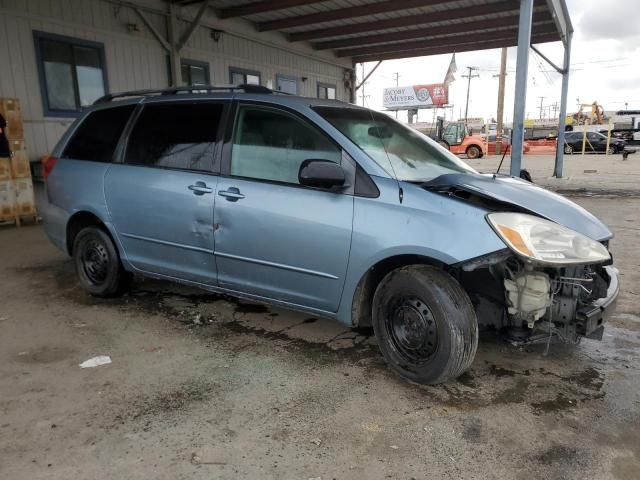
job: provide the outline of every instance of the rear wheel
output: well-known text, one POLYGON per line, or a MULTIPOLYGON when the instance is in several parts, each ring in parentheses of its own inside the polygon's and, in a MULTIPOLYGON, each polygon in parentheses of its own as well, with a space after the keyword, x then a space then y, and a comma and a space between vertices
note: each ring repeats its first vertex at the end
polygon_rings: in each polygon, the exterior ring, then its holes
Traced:
POLYGON ((73 248, 73 256, 76 270, 82 287, 92 295, 100 297, 109 297, 119 294, 127 285, 131 275, 123 269, 117 250, 110 236, 102 229, 92 225, 81 230, 74 239, 73 248))
POLYGON ((482 152, 480 148, 479 147, 475 145, 470 145, 466 150, 466 154, 468 158, 475 159, 479 158, 482 156, 482 152))
POLYGON ((564 149, 564 153, 569 155, 573 154, 573 147, 569 144, 565 144, 564 149))
POLYGON ((608 148, 607 153, 611 155, 614 154, 618 153, 618 150, 616 146, 614 145, 610 145, 608 148))
POLYGON ((373 326, 382 353, 389 366, 400 375, 417 383, 432 384, 446 382, 462 374, 471 364, 475 356, 478 340, 478 331, 476 315, 468 296, 456 280, 444 272, 434 267, 425 265, 413 265, 398 269, 388 274, 379 285, 373 298, 373 326))

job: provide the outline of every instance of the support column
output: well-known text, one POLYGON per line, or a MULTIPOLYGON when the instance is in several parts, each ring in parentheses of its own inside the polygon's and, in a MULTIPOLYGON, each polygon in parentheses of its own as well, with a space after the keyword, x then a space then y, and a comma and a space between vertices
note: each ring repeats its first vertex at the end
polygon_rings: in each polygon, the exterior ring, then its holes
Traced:
POLYGON ((520 8, 518 34, 515 95, 513 123, 512 154, 510 172, 511 176, 519 177, 521 169, 523 152, 524 136, 524 124, 526 105, 526 97, 528 73, 529 53, 529 49, 531 41, 531 37, 533 6, 533 0, 520 0, 520 8))
POLYGON ((564 50, 564 58, 562 78, 562 87, 559 117, 559 128, 557 142, 556 156, 555 161, 554 176, 561 179, 563 175, 564 140, 565 138, 565 123, 567 107, 568 86, 570 71, 570 59, 572 38, 572 34, 570 31, 565 39, 564 50))
POLYGON ((169 2, 169 15, 167 19, 168 25, 168 42, 170 47, 169 56, 170 64, 171 86, 175 87, 181 85, 182 81, 181 72, 181 65, 180 52, 178 46, 179 41, 178 36, 177 16, 176 7, 173 2, 169 2))
POLYGON ((502 154, 502 137, 504 129, 504 108, 505 86, 506 75, 507 57, 507 49, 505 46, 501 51, 501 58, 499 80, 498 96, 497 117, 496 140, 496 154, 498 155, 502 154))

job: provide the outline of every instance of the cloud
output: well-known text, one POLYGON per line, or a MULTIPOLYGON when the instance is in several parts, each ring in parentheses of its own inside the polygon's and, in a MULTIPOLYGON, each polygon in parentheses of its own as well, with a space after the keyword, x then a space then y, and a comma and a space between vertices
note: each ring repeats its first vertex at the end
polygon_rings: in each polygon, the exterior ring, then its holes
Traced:
POLYGON ((596 3, 588 2, 576 7, 579 11, 579 19, 577 25, 580 36, 586 40, 615 40, 621 43, 626 43, 635 39, 640 39, 640 30, 638 26, 640 19, 640 14, 638 10, 638 0, 618 0, 614 2, 600 2, 596 3))
MULTIPOLYGON (((628 100, 630 108, 640 108, 640 65, 635 62, 640 55, 640 0, 566 0, 576 33, 574 37, 571 56, 572 66, 569 86, 568 111, 575 112, 578 103, 589 103, 596 100, 608 110, 622 109, 628 100)), ((448 119, 451 114, 456 118, 463 116, 466 102, 467 79, 462 77, 468 66, 480 67, 479 77, 472 80, 468 115, 488 118, 496 115, 498 79, 493 76, 498 73, 500 49, 483 51, 456 54, 458 69, 455 82, 450 87, 450 103, 456 107, 446 114, 448 119)), ((400 85, 441 82, 451 59, 450 55, 390 61, 385 61, 367 83, 367 106, 382 109, 382 88, 395 85, 395 73, 400 72, 400 85)), ((561 77, 531 52, 530 58, 526 113, 528 117, 537 118, 541 100, 547 108, 560 101, 561 77)), ((510 48, 508 54, 505 111, 508 121, 512 119, 515 89, 516 48, 510 48)), ((563 49, 559 41, 538 46, 543 53, 558 65, 562 65, 563 49)), ((432 121, 433 111, 420 111, 420 121, 432 121)), ((406 112, 401 112, 398 118, 406 122, 406 112)), ((367 71, 374 65, 369 63, 367 71)))

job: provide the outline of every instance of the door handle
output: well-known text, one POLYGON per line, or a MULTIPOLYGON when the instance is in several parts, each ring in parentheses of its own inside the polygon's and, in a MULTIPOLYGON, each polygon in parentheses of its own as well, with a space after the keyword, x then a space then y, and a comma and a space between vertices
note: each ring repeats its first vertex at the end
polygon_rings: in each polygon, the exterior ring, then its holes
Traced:
POLYGON ((245 198, 245 195, 241 194, 238 188, 236 187, 229 187, 228 190, 223 190, 218 192, 219 195, 226 198, 226 200, 235 202, 236 201, 245 198))
POLYGON ((202 196, 200 195, 208 194, 213 192, 212 188, 207 187, 205 183, 201 181, 197 181, 194 185, 189 185, 188 188, 190 190, 196 195, 202 196))

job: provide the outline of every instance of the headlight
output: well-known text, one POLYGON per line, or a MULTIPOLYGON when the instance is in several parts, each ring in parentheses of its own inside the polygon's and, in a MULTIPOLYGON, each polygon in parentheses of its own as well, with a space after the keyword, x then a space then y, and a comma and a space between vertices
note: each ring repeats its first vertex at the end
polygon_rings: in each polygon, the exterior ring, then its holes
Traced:
POLYGON ((495 231, 511 250, 525 258, 542 263, 555 265, 562 264, 571 264, 594 263, 610 260, 609 251, 601 244, 579 233, 553 222, 532 215, 516 213, 492 213, 487 216, 488 221, 495 231))

